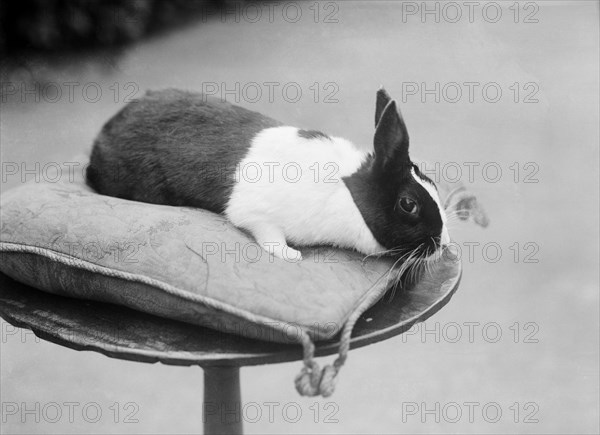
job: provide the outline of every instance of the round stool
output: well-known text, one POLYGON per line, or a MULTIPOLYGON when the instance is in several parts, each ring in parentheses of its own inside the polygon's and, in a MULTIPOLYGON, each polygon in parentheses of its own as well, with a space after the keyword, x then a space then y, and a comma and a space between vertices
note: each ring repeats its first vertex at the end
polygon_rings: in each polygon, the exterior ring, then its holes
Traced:
MULTIPOLYGON (((243 430, 241 417, 223 420, 218 412, 209 412, 208 404, 217 404, 231 410, 240 405, 241 395, 239 369, 244 366, 276 363, 302 360, 302 346, 266 342, 229 334, 154 316, 119 306, 52 295, 16 282, 4 274, 0 274, 0 316, 14 326, 29 329, 42 339, 77 350, 92 350, 114 358, 144 362, 186 366, 199 365, 204 371, 204 395, 203 418, 205 434, 241 434, 243 430)), ((385 296, 361 316, 352 332, 351 348, 357 348, 381 341, 405 332, 416 323, 427 319, 447 303, 457 289, 461 275, 461 264, 457 261, 444 268, 436 268, 433 275, 426 276, 409 289, 397 290, 393 296, 385 296)), ((337 340, 317 343, 316 356, 332 355, 338 351, 337 340)))

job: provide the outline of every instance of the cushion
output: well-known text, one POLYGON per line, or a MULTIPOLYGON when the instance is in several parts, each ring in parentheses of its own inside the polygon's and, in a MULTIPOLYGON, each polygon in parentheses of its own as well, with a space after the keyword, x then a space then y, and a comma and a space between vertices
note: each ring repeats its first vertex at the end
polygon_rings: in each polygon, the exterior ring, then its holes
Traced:
MULTIPOLYGON (((204 210, 142 203, 100 195, 89 188, 81 175, 77 177, 61 177, 57 183, 28 183, 3 193, 0 206, 0 270, 17 281, 54 294, 118 304, 159 316, 268 341, 301 343, 305 350, 304 381, 317 385, 305 392, 310 395, 323 393, 319 387, 323 376, 312 360, 314 349, 312 342, 332 338, 346 326, 345 336, 349 339, 353 321, 384 294, 390 283, 392 260, 388 258, 365 258, 359 253, 325 247, 301 248, 303 260, 295 262, 273 257, 263 250, 246 234, 233 226, 222 216, 204 210)), ((333 369, 334 378, 341 363, 333 369)))
POLYGON ((390 261, 373 259, 363 262, 359 253, 322 248, 302 249, 304 260, 292 262, 270 256, 247 235, 230 224, 224 217, 204 210, 140 203, 96 194, 83 183, 69 183, 26 184, 3 194, 1 205, 0 249, 3 253, 1 271, 16 280, 51 293, 124 305, 145 312, 194 324, 242 334, 246 331, 258 331, 255 327, 249 328, 247 322, 259 325, 260 336, 254 338, 288 343, 296 340, 297 331, 288 324, 303 328, 315 340, 332 338, 371 288, 385 285, 381 278, 389 269, 390 261))

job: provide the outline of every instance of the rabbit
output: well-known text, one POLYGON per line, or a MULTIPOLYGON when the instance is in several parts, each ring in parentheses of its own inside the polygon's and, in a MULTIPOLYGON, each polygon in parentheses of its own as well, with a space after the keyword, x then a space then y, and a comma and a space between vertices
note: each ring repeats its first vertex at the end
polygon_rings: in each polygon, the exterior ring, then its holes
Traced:
POLYGON ((445 216, 435 184, 410 160, 408 132, 403 118, 389 94, 382 86, 376 93, 374 152, 362 152, 346 139, 285 125, 264 115, 202 94, 176 90, 149 91, 141 98, 130 103, 105 124, 94 143, 86 176, 88 185, 100 194, 149 203, 202 208, 224 215, 235 226, 248 232, 270 255, 292 261, 302 260, 301 252, 288 246, 331 245, 355 250, 366 255, 405 254, 415 252, 428 257, 450 242, 445 216))

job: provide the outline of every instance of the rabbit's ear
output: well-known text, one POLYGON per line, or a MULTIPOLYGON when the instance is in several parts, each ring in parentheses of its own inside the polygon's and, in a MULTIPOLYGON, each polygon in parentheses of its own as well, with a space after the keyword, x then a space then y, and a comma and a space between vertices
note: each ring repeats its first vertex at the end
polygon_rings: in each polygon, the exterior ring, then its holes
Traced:
POLYGON ((391 98, 387 92, 382 86, 377 92, 376 99, 375 125, 377 127, 384 109, 388 105, 391 100, 391 98))
POLYGON ((406 170, 410 170, 411 164, 409 156, 409 136, 403 119, 396 106, 396 102, 392 100, 384 109, 374 135, 375 167, 375 171, 385 172, 390 169, 396 172, 401 172, 406 170))

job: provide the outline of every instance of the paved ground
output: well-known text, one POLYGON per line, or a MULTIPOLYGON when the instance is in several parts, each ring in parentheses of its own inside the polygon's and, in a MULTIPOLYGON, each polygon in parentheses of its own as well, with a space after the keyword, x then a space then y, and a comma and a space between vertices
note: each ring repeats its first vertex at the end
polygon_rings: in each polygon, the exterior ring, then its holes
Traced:
MULTIPOLYGON (((351 1, 321 5, 317 24, 309 3, 299 5, 304 15, 294 24, 294 11, 276 5, 271 23, 266 5, 257 23, 254 11, 223 24, 216 18, 127 49, 121 56, 78 60, 65 59, 69 66, 40 65, 31 72, 48 85, 39 89, 40 102, 34 104, 35 94, 10 96, 3 102, 1 118, 2 162, 67 162, 74 154, 87 151, 96 132, 130 95, 141 95, 146 88, 180 87, 221 91, 239 86, 240 103, 293 124, 344 136, 367 147, 371 144, 374 92, 381 83, 399 100, 410 130, 414 154, 439 163, 442 176, 453 178, 460 166, 463 181, 479 194, 493 221, 487 230, 458 223, 451 233, 463 249, 465 275, 459 292, 448 306, 426 324, 426 328, 409 335, 352 352, 334 397, 321 401, 298 398, 292 384, 298 363, 243 369, 242 378, 247 433, 569 433, 598 433, 598 5, 593 1, 520 4, 517 24, 512 3, 503 3, 502 18, 494 24, 495 9, 476 9, 469 24, 468 8, 462 4, 462 19, 452 24, 457 10, 442 9, 439 23, 429 14, 423 24, 414 2, 402 2, 369 2, 369 6, 351 1), (54 102, 53 84, 57 84, 64 94, 54 102), (277 402, 270 417, 267 402, 277 402), (66 82, 74 82, 72 99, 66 82), (254 81, 263 93, 258 98, 254 81), (269 85, 275 91, 269 102, 269 85)), ((129 363, 90 353, 79 353, 41 342, 2 323, 1 362, 2 408, 18 404, 18 414, 3 413, 2 433, 194 433, 201 427, 201 370, 129 363), (31 409, 39 405, 39 423, 33 413, 20 422, 23 404, 31 409), (66 402, 79 402, 70 423, 66 402), (94 414, 93 401, 103 410, 100 420, 93 424, 94 414), (63 415, 54 423, 55 411, 49 403, 58 403, 63 415), (136 423, 125 423, 129 414, 136 423)), ((24 68, 10 79, 18 88, 29 73, 24 68)), ((19 184, 19 176, 6 176, 3 189, 19 184)))

